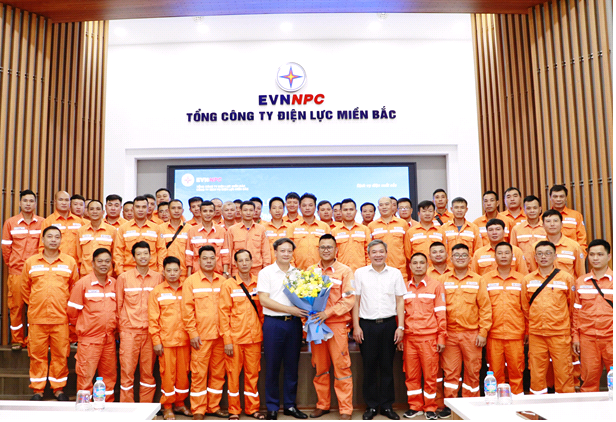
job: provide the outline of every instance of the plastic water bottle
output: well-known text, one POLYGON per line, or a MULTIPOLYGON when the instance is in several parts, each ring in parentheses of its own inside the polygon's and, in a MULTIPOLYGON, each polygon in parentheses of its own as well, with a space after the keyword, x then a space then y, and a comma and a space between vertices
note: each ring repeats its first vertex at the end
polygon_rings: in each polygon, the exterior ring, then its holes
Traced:
POLYGON ((105 405, 105 394, 106 388, 102 377, 97 377, 95 383, 93 387, 93 406, 94 410, 98 410, 100 411, 104 409, 105 405))
POLYGON ((493 371, 488 371, 484 381, 484 391, 486 403, 488 405, 493 405, 497 404, 497 382, 494 376, 493 371))
POLYGON ((607 375, 608 395, 609 400, 613 400, 613 366, 610 366, 610 370, 607 375))

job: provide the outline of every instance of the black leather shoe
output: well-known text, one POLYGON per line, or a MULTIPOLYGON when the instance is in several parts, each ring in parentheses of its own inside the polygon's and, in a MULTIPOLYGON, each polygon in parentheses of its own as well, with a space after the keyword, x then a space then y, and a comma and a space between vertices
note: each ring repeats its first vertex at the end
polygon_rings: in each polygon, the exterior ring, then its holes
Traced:
POLYGON ((62 392, 57 395, 56 396, 56 400, 59 401, 69 401, 69 399, 67 395, 63 392, 62 392))
POLYGON ((296 408, 295 407, 291 407, 289 408, 284 410, 284 415, 292 416, 298 419, 307 419, 308 415, 300 411, 296 408))
POLYGON ((372 420, 377 413, 377 409, 375 408, 367 408, 362 417, 363 420, 372 420))
POLYGON ((42 401, 43 399, 42 395, 37 393, 38 394, 34 394, 31 398, 30 401, 42 401))
POLYGON ((269 420, 277 420, 278 411, 267 411, 266 415, 266 419, 269 420))
POLYGON ((380 410, 380 414, 383 415, 392 420, 399 420, 400 418, 398 414, 393 411, 394 410, 390 408, 388 409, 382 409, 380 410))

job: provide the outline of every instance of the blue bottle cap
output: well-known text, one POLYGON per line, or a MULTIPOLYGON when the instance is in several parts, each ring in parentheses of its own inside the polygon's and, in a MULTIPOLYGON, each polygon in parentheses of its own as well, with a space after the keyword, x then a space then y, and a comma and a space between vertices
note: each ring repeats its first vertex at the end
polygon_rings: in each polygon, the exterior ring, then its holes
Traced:
POLYGON ((487 375, 493 375, 494 374, 493 371, 489 371, 488 370, 487 375))
POLYGON ((98 377, 97 376, 96 381, 103 381, 103 377, 98 377))

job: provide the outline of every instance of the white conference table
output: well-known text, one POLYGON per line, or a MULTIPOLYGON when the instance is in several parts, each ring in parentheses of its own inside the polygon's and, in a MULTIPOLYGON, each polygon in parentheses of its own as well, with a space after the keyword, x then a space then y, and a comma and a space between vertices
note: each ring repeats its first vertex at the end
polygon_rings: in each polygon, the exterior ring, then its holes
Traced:
POLYGON ((110 420, 122 421, 127 420, 152 420, 161 407, 160 403, 106 403, 103 411, 76 411, 74 401, 66 402, 48 401, 38 402, 24 401, 0 400, 0 421, 38 420, 42 421, 59 420, 66 422, 75 421, 84 422, 110 420))
POLYGON ((614 401, 608 401, 608 392, 600 392, 596 393, 573 393, 559 394, 527 395, 519 397, 514 396, 512 405, 492 405, 488 406, 485 402, 485 397, 445 399, 445 405, 451 409, 454 419, 503 421, 507 420, 518 421, 525 420, 515 413, 521 411, 532 411, 548 420, 571 421, 589 421, 606 420, 613 421, 615 416, 614 407, 614 401))

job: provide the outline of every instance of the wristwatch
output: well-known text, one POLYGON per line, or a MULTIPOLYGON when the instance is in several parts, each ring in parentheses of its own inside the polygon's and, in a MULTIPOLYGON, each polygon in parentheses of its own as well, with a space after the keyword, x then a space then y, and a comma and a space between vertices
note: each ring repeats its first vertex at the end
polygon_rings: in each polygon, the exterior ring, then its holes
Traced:
POLYGON ((405 330, 404 329, 404 327, 402 326, 398 326, 397 329, 405 330))

